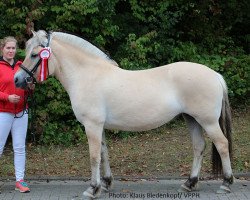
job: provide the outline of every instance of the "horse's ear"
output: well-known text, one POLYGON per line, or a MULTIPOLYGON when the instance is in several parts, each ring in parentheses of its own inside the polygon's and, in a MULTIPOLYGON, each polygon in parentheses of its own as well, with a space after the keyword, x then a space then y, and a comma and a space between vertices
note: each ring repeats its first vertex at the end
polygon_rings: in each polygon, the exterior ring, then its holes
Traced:
POLYGON ((37 36, 36 32, 33 30, 31 30, 31 31, 33 35, 33 37, 37 36))

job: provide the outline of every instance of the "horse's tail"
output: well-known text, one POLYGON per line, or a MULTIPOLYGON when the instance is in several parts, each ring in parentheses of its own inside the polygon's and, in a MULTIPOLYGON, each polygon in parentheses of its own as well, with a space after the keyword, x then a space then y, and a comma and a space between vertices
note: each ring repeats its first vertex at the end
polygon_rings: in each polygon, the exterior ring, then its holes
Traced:
MULTIPOLYGON (((219 75, 219 77, 221 84, 223 88, 223 97, 222 102, 221 115, 219 119, 220 128, 227 139, 228 141, 228 145, 230 158, 232 161, 232 139, 231 135, 232 131, 231 112, 230 104, 229 102, 227 88, 225 81, 221 75, 219 75)), ((222 173, 222 165, 221 158, 214 144, 213 143, 212 150, 212 168, 213 174, 218 175, 222 173)))

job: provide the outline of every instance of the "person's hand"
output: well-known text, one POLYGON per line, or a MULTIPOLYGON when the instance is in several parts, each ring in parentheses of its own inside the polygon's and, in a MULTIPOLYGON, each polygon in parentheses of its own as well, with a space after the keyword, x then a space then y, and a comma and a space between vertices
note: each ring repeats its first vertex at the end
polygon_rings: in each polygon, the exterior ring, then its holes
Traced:
POLYGON ((15 94, 11 94, 13 95, 9 95, 8 98, 9 102, 17 104, 15 103, 18 103, 20 101, 21 97, 15 94))

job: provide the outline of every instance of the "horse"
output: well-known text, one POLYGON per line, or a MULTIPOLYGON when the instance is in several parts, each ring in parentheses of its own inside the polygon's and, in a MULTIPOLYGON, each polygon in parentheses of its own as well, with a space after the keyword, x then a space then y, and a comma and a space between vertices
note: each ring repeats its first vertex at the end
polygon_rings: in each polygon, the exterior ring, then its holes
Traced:
POLYGON ((91 43, 77 36, 62 32, 47 32, 39 29, 26 43, 26 57, 14 77, 15 87, 27 88, 27 83, 33 80, 39 83, 44 80, 37 80, 43 61, 47 59, 48 65, 47 75, 51 75, 58 79, 68 93, 73 111, 78 121, 84 126, 88 141, 91 167, 91 184, 82 194, 92 199, 100 197, 102 189, 108 192, 112 187, 114 179, 110 168, 108 151, 105 140, 105 130, 142 131, 151 130, 163 125, 178 116, 183 115, 188 127, 191 136, 193 148, 193 162, 190 175, 186 182, 180 186, 181 191, 189 192, 195 190, 199 179, 205 143, 203 129, 211 140, 213 145, 212 158, 213 171, 218 174, 223 171, 223 180, 217 192, 222 193, 231 192, 230 186, 234 180, 231 165, 232 142, 231 137, 231 115, 226 82, 221 75, 208 67, 197 63, 187 62, 177 62, 145 70, 127 70, 120 68, 116 62, 91 43), (40 56, 46 49, 48 56, 40 56))

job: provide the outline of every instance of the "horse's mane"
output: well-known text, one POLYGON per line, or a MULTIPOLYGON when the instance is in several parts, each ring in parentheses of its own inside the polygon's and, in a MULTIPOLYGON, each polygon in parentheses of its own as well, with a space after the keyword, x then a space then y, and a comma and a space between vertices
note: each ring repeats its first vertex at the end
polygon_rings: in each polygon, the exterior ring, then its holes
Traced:
POLYGON ((61 32, 53 32, 52 37, 56 37, 58 39, 71 45, 76 46, 81 49, 88 52, 88 53, 93 54, 99 57, 110 60, 112 59, 106 54, 98 48, 89 42, 81 38, 74 35, 69 34, 61 32))
MULTIPOLYGON (((67 33, 59 32, 52 32, 51 37, 52 41, 55 36, 58 40, 59 40, 67 43, 83 50, 93 55, 100 57, 109 61, 113 64, 117 65, 118 66, 119 65, 106 54, 98 48, 89 42, 79 37, 67 33)), ((31 38, 26 44, 26 51, 30 52, 29 51, 31 50, 32 46, 37 46, 42 44, 42 45, 46 46, 48 41, 47 38, 48 34, 44 31, 43 30, 39 30, 39 31, 33 33, 34 37, 31 38)))

